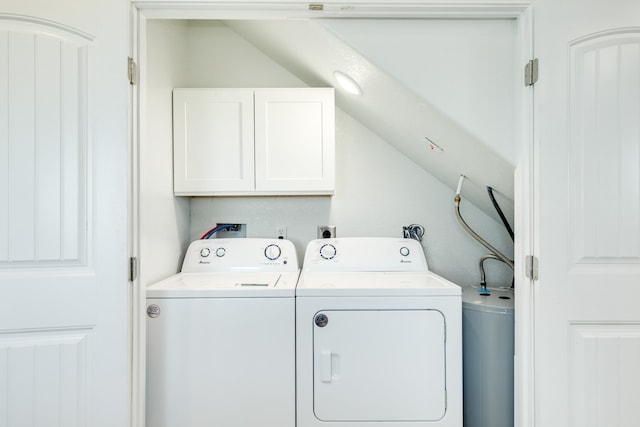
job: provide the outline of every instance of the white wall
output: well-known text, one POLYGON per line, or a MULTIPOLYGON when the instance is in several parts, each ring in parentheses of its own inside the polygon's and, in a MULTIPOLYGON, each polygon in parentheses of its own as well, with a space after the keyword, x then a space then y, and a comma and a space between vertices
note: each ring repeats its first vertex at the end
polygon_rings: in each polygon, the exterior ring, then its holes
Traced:
POLYGON ((187 53, 184 46, 188 43, 185 23, 178 21, 148 21, 148 65, 147 70, 142 69, 140 79, 146 94, 146 99, 141 100, 146 106, 140 149, 140 276, 144 286, 173 274, 179 270, 186 247, 190 240, 189 231, 190 200, 186 198, 177 198, 173 196, 172 130, 172 88, 184 85, 186 77, 187 53))
MULTIPOLYGON (((486 251, 463 232, 455 220, 451 190, 343 112, 338 107, 336 121, 337 178, 336 191, 334 197, 263 197, 193 198, 191 202, 191 219, 190 238, 195 239, 217 222, 228 221, 247 223, 247 237, 275 237, 276 226, 287 226, 288 237, 297 245, 300 257, 308 241, 316 237, 316 225, 325 224, 337 225, 338 236, 401 236, 402 225, 420 223, 427 229, 424 244, 431 269, 459 284, 469 285, 478 283, 478 259, 486 251)), ((189 25, 186 37, 189 41, 188 56, 188 87, 278 87, 305 86, 302 82, 220 23, 197 22, 189 25)), ((463 215, 473 227, 507 255, 511 256, 511 241, 501 225, 471 205, 463 203, 463 215)), ((496 263, 487 267, 489 283, 510 284, 511 272, 496 263)))
POLYGON ((187 38, 189 43, 186 49, 189 59, 188 87, 303 87, 307 85, 271 59, 267 57, 224 24, 217 21, 191 21, 188 26, 187 38))
POLYGON ((377 66, 388 73, 445 114, 454 119, 463 127, 514 165, 516 164, 515 141, 515 114, 514 101, 517 76, 513 72, 516 65, 515 48, 517 29, 515 20, 438 20, 432 19, 414 20, 410 19, 360 20, 328 19, 320 22, 377 66))

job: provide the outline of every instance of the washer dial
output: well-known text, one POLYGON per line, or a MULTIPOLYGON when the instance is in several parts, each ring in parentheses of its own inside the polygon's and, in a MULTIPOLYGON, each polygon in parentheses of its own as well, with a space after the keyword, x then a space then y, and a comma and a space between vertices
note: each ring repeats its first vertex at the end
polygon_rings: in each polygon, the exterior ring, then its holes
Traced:
POLYGON ((404 257, 408 256, 410 253, 410 252, 409 248, 405 247, 401 247, 400 250, 400 254, 404 257))
POLYGON ((200 256, 203 258, 205 258, 209 256, 211 252, 210 248, 206 247, 200 250, 200 256))
POLYGON ((225 256, 226 252, 226 249, 224 247, 220 247, 216 249, 215 253, 217 257, 221 257, 225 256))
POLYGON ((273 261, 278 259, 281 255, 281 249, 278 245, 274 244, 270 244, 265 248, 264 253, 265 257, 270 260, 273 261))

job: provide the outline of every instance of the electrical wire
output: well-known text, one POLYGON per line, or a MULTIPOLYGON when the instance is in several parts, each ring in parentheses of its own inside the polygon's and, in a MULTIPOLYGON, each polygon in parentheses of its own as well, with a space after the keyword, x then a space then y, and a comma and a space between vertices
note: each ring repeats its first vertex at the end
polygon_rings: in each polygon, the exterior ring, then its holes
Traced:
POLYGON ((227 230, 234 227, 234 224, 221 224, 214 227, 212 228, 206 232, 201 236, 200 240, 212 238, 210 237, 212 236, 219 231, 223 230, 227 230))
POLYGON ((492 187, 487 186, 487 190, 492 203, 497 212, 500 217, 513 242, 514 240, 514 234, 513 230, 503 212, 496 200, 494 196, 492 187))

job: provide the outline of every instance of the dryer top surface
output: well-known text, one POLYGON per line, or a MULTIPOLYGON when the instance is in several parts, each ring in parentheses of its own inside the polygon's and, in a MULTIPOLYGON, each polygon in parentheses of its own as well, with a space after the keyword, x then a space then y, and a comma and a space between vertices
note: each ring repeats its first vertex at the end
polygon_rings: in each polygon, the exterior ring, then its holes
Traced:
POLYGON ((431 272, 303 272, 300 277, 295 295, 302 297, 309 296, 438 296, 461 296, 461 287, 431 272))

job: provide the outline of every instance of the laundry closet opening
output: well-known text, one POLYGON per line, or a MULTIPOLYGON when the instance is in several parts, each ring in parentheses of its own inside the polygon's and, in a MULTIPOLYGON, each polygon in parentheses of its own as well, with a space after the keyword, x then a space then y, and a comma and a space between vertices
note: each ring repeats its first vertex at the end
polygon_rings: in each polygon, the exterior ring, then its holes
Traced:
MULTIPOLYGON (((246 225, 246 237, 274 238, 283 226, 288 239, 296 245, 299 260, 308 242, 317 237, 317 225, 333 224, 339 236, 364 236, 402 237, 402 226, 419 223, 426 230, 422 244, 431 270, 460 286, 471 288, 479 284, 478 262, 487 251, 467 234, 456 221, 453 198, 460 174, 466 175, 461 208, 466 221, 502 252, 513 259, 513 244, 485 191, 490 185, 508 220, 514 224, 514 171, 518 148, 517 90, 521 85, 517 42, 519 30, 516 19, 316 19, 275 20, 155 19, 146 19, 140 29, 138 176, 138 231, 140 299, 146 287, 179 271, 188 244, 219 223, 240 223, 246 225), (331 195, 255 195, 177 196, 174 191, 173 91, 177 88, 310 88, 335 89, 335 187, 331 195), (336 70, 355 80, 363 92, 359 96, 346 92, 335 79, 336 70)), ((489 261, 484 265, 488 286, 511 287, 514 272, 502 263, 489 261)), ((212 154, 219 164, 229 154, 220 149, 212 154)))

